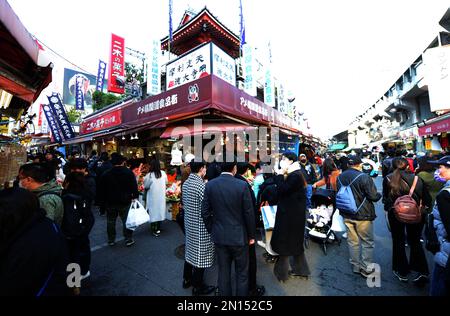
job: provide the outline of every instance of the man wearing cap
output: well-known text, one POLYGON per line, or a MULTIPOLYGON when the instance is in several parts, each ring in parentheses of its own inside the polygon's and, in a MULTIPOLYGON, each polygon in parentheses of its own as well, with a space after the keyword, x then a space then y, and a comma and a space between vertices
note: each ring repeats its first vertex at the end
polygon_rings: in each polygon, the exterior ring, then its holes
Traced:
POLYGON ((300 162, 300 168, 303 175, 307 183, 306 192, 306 199, 307 197, 306 205, 307 209, 311 209, 311 199, 313 192, 313 191, 312 187, 315 182, 317 182, 317 178, 316 173, 313 166, 309 163, 306 155, 304 154, 300 154, 299 158, 300 162))
POLYGON ((434 259, 435 265, 433 271, 430 289, 430 296, 448 296, 450 293, 450 266, 449 262, 450 250, 450 243, 449 239, 450 233, 450 156, 445 156, 437 161, 428 161, 428 163, 439 167, 439 176, 447 181, 443 189, 439 193, 436 198, 436 202, 433 210, 434 224, 440 245, 440 250, 435 254, 434 259))
POLYGON ((378 193, 375 184, 370 176, 362 172, 362 161, 360 157, 355 155, 349 155, 348 160, 349 168, 338 177, 337 186, 338 192, 342 186, 350 186, 357 206, 359 210, 356 214, 350 214, 341 209, 340 212, 344 219, 348 236, 347 240, 350 254, 350 261, 354 273, 367 277, 373 272, 373 261, 374 241, 373 222, 376 217, 374 203, 381 199, 382 195, 378 193))

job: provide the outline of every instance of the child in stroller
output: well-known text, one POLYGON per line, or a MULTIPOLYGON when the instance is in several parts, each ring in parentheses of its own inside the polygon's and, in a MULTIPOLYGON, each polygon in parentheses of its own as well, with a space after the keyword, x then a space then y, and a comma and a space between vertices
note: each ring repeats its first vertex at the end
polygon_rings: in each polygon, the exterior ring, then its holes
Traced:
POLYGON ((320 243, 326 256, 327 253, 326 244, 330 242, 338 242, 340 245, 340 239, 331 228, 332 226, 333 216, 336 209, 334 206, 334 191, 323 189, 317 189, 313 194, 311 200, 313 208, 310 209, 306 222, 305 239, 305 246, 309 247, 309 238, 320 243))

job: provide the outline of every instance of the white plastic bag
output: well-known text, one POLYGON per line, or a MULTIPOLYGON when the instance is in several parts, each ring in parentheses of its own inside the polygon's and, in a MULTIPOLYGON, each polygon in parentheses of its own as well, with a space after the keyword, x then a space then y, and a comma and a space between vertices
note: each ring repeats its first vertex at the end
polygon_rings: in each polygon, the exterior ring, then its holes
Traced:
POLYGON ((277 206, 263 206, 262 208, 261 206, 261 211, 265 230, 272 229, 274 228, 276 215, 277 210, 277 206))
POLYGON ((334 212, 333 216, 331 230, 335 231, 336 232, 346 232, 347 229, 343 218, 340 214, 339 210, 338 209, 334 212))
POLYGON ((126 228, 127 228, 134 231, 137 227, 150 221, 150 217, 143 205, 136 200, 134 200, 131 204, 128 214, 126 222, 126 228))

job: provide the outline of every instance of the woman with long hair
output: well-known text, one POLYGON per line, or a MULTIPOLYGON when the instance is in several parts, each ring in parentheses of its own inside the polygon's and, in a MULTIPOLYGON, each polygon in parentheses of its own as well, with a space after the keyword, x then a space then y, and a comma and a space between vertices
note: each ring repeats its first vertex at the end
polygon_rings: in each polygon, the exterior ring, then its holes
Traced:
POLYGON ((312 185, 314 189, 325 185, 327 190, 330 190, 337 191, 337 178, 340 174, 339 170, 335 164, 334 160, 330 158, 326 158, 324 162, 323 163, 323 178, 312 185))
MULTIPOLYGON (((404 157, 396 157, 392 161, 393 172, 387 175, 383 182, 384 207, 388 214, 388 220, 390 225, 392 238, 392 267, 394 275, 402 282, 408 282, 408 274, 413 271, 412 280, 414 284, 422 284, 428 280, 429 271, 424 251, 420 240, 421 238, 424 225, 424 216, 419 224, 407 224, 399 221, 394 214, 394 205, 397 198, 408 194, 412 187, 416 176, 409 170, 409 163, 404 157), (410 248, 410 255, 409 262, 406 254, 405 245, 406 239, 410 248)), ((431 198, 428 191, 425 187, 422 180, 418 177, 416 186, 412 196, 418 205, 431 206, 431 198)))
POLYGON ((156 237, 159 237, 161 233, 160 227, 161 223, 166 217, 166 186, 168 182, 167 176, 165 172, 161 170, 160 161, 155 158, 150 161, 150 172, 145 176, 144 181, 144 187, 147 192, 146 206, 148 211, 150 215, 151 229, 152 234, 156 237))

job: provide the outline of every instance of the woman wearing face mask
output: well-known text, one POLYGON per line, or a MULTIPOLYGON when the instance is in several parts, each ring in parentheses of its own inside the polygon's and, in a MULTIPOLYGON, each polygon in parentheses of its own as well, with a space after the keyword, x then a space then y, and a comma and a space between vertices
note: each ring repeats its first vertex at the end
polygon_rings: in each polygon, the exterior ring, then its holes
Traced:
POLYGON ((294 153, 284 153, 280 165, 281 169, 277 170, 278 175, 274 178, 277 186, 278 205, 271 243, 272 249, 279 255, 279 259, 275 264, 274 273, 280 282, 286 281, 291 276, 296 276, 307 277, 310 273, 309 268, 304 253, 304 239, 306 204, 306 182, 301 172, 297 157, 294 153), (293 256, 293 263, 292 270, 289 271, 289 257, 293 256))

